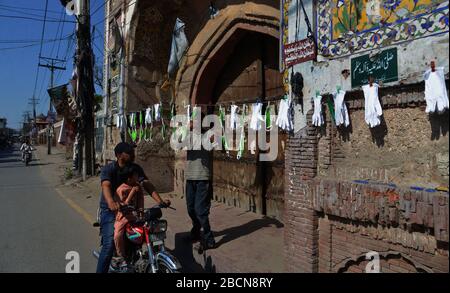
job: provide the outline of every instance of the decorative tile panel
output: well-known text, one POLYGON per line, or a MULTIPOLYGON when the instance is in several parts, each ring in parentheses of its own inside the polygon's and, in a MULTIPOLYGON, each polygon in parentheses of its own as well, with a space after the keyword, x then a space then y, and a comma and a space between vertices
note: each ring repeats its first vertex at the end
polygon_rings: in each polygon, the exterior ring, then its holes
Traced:
POLYGON ((317 13, 316 25, 319 54, 329 58, 337 58, 346 56, 356 52, 361 52, 444 33, 449 33, 449 1, 439 0, 318 0, 316 5, 317 13))

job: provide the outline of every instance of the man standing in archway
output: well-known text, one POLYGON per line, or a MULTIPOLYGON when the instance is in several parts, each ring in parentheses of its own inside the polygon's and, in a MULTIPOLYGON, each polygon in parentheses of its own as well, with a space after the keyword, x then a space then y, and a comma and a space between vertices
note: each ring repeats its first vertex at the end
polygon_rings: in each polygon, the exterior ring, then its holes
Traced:
POLYGON ((190 122, 192 144, 195 148, 190 148, 187 152, 187 162, 185 174, 186 182, 186 200, 188 213, 192 221, 193 225, 190 236, 192 242, 196 242, 202 240, 201 244, 203 249, 214 249, 216 245, 213 234, 211 230, 209 219, 211 204, 211 189, 212 163, 211 152, 204 149, 201 143, 202 136, 201 131, 196 130, 193 126, 194 122, 190 122), (201 229, 203 229, 203 239, 201 236, 201 229))

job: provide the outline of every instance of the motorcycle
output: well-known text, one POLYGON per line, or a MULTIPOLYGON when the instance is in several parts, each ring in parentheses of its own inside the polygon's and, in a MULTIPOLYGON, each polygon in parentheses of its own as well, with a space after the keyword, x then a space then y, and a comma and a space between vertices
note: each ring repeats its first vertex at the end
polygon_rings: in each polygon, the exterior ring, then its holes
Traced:
MULTIPOLYGON (((162 219, 162 208, 168 208, 175 209, 163 204, 154 207, 144 210, 144 216, 136 221, 127 224, 124 235, 126 239, 127 249, 127 259, 128 267, 125 272, 128 273, 179 273, 181 270, 181 266, 178 260, 166 250, 165 245, 167 226, 167 221, 162 219)), ((119 268, 110 264, 109 273, 125 273, 119 268)), ((134 213, 137 211, 131 206, 122 206, 120 210, 123 212, 130 212, 134 213)), ((98 251, 94 250, 93 255, 98 259, 100 254, 101 248, 98 251)), ((99 227, 99 220, 93 225, 99 227)), ((99 219, 99 212, 96 217, 99 219)))
POLYGON ((27 167, 32 160, 32 154, 31 150, 27 150, 25 151, 24 152, 24 158, 25 164, 27 167))

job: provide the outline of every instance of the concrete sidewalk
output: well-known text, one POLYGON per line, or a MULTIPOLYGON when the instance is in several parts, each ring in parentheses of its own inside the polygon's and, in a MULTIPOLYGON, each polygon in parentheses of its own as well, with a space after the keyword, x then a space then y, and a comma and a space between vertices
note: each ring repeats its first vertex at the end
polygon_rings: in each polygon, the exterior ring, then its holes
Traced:
MULTIPOLYGON (((185 199, 172 193, 160 194, 164 198, 168 198, 172 201, 172 205, 176 210, 163 210, 164 216, 169 225, 168 231, 167 246, 180 261, 184 272, 253 272, 257 273, 284 272, 283 245, 283 226, 279 221, 257 215, 256 214, 215 202, 212 204, 210 220, 218 246, 215 250, 208 250, 201 254, 193 246, 188 239, 191 226, 190 218, 187 213, 185 199)), ((91 223, 95 221, 98 205, 100 189, 99 177, 93 177, 84 182, 76 179, 65 180, 64 175, 65 170, 71 167, 71 162, 66 160, 62 151, 57 149, 53 149, 53 154, 48 157, 45 147, 38 146, 36 154, 41 167, 54 184, 55 188, 71 207, 77 211, 81 216, 91 223)), ((145 206, 149 207, 155 204, 151 197, 146 197, 145 206)))

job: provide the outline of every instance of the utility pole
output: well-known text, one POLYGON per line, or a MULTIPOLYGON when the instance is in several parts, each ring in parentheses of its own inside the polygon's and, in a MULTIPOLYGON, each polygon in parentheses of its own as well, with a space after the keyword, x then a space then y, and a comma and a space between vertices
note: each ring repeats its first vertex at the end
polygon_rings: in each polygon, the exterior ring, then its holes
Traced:
POLYGON ((39 104, 38 100, 34 95, 30 100, 29 104, 32 105, 33 109, 33 118, 35 122, 36 120, 36 105, 39 104))
POLYGON ((37 127, 36 120, 36 105, 39 104, 38 101, 34 95, 33 98, 30 99, 30 103, 28 104, 31 104, 33 108, 33 117, 32 132, 31 141, 32 141, 34 145, 36 142, 35 138, 36 138, 37 127))
POLYGON ((93 69, 93 58, 91 42, 90 17, 90 0, 81 0, 79 9, 80 13, 78 20, 77 30, 78 48, 77 66, 78 76, 78 98, 80 99, 81 109, 81 146, 83 151, 80 154, 82 158, 82 170, 83 180, 85 180, 87 175, 91 176, 94 175, 95 169, 94 138, 94 123, 93 102, 95 90, 94 88, 93 69))
MULTIPOLYGON (((42 67, 48 68, 51 72, 51 83, 50 88, 54 88, 54 74, 55 70, 66 70, 66 68, 65 67, 57 66, 54 64, 65 62, 64 60, 57 59, 53 58, 39 57, 42 59, 46 60, 48 64, 43 64, 39 63, 39 66, 42 67)), ((48 155, 51 155, 52 139, 51 131, 53 128, 53 122, 52 119, 49 123, 47 131, 47 135, 48 155)), ((49 102, 49 114, 52 113, 52 102, 50 97, 49 102)))
POLYGON ((23 119, 22 135, 25 136, 27 135, 27 131, 30 118, 30 112, 28 111, 23 112, 23 116, 22 114, 24 121, 23 119))

